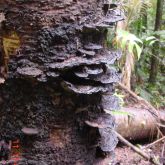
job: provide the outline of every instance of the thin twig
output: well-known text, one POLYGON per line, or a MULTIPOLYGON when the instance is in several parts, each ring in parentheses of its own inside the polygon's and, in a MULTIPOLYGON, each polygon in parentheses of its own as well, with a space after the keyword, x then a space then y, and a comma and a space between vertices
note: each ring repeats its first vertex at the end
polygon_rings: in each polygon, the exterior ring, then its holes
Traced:
POLYGON ((164 136, 162 132, 158 126, 157 129, 159 138, 161 134, 161 138, 162 137, 164 136))
POLYGON ((143 149, 151 147, 160 142, 164 140, 165 140, 165 136, 163 136, 163 137, 157 140, 152 143, 148 144, 148 145, 143 147, 143 149))
POLYGON ((163 159, 164 155, 165 147, 165 142, 164 142, 161 155, 163 159))
POLYGON ((129 147, 134 151, 140 155, 144 158, 149 161, 155 165, 160 165, 160 164, 157 160, 150 156, 146 153, 141 150, 137 147, 132 144, 128 141, 122 136, 118 133, 116 131, 116 134, 118 138, 121 142, 129 147))

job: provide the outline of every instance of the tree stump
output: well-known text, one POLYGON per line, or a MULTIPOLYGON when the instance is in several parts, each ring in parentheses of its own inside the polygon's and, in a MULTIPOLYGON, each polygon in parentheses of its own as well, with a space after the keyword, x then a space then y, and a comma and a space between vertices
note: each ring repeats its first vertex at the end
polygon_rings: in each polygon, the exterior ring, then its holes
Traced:
POLYGON ((121 79, 113 63, 120 58, 121 52, 107 46, 107 34, 109 30, 113 35, 116 22, 122 20, 123 16, 117 5, 108 1, 88 0, 17 0, 0 0, 0 12, 4 14, 5 20, 1 20, 1 56, 4 61, 0 63, 1 67, 1 77, 5 79, 5 83, 0 85, 0 123, 1 129, 0 134, 0 138, 7 141, 20 140, 21 150, 20 149, 21 157, 20 164, 34 164, 81 165, 90 165, 97 164, 97 159, 103 159, 109 156, 116 146, 117 142, 117 138, 113 131, 115 127, 114 117, 104 112, 105 109, 110 111, 119 108, 118 98, 113 95, 114 91, 113 84, 121 79), (28 130, 37 130, 35 136, 28 136, 34 132, 23 133, 24 128, 28 128, 28 130))

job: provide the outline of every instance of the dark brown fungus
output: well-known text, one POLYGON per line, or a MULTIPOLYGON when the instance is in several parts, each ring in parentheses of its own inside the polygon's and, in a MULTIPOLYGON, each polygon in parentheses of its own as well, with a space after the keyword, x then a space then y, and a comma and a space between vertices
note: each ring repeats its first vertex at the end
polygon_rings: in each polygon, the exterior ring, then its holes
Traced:
POLYGON ((105 113, 99 115, 99 116, 92 119, 89 120, 91 121, 86 120, 85 123, 90 126, 92 127, 103 128, 101 129, 106 128, 111 128, 113 129, 115 125, 115 121, 113 117, 111 115, 107 114, 103 114, 105 113))
POLYGON ((82 85, 75 85, 71 83, 65 81, 64 80, 61 84, 64 89, 71 91, 78 94, 85 94, 89 95, 95 93, 102 92, 106 92, 108 89, 106 87, 98 86, 82 85))
POLYGON ((92 67, 88 66, 85 66, 84 69, 87 74, 92 75, 98 75, 102 73, 103 73, 103 69, 99 66, 90 66, 92 67))
POLYGON ((86 73, 82 71, 83 72, 77 71, 73 72, 75 73, 75 75, 81 78, 87 78, 88 77, 88 73, 86 73))
POLYGON ((111 68, 107 68, 107 72, 106 70, 105 74, 100 75, 93 79, 96 81, 98 81, 104 84, 108 84, 116 82, 119 82, 120 81, 120 77, 118 72, 112 67, 111 68))
POLYGON ((95 44, 91 43, 87 44, 89 45, 84 45, 84 48, 88 50, 100 50, 104 48, 100 45, 95 44))
POLYGON ((42 75, 43 72, 39 69, 38 68, 30 67, 27 67, 23 68, 18 68, 17 71, 20 75, 30 77, 37 77, 41 75, 42 75))
POLYGON ((60 74, 57 72, 52 72, 54 71, 50 72, 47 72, 46 76, 47 75, 49 77, 55 78, 59 77, 60 74))
POLYGON ((63 70, 75 67, 76 66, 84 65, 101 64, 101 63, 108 64, 114 64, 114 62, 120 58, 122 54, 121 51, 104 50, 104 51, 99 54, 96 54, 94 57, 89 59, 84 57, 79 57, 77 56, 71 57, 67 59, 62 62, 59 62, 47 64, 47 67, 51 69, 56 69, 63 70))
POLYGON ((113 130, 115 127, 115 123, 114 118, 110 115, 106 114, 102 114, 101 116, 96 119, 95 119, 91 121, 85 121, 86 124, 91 127, 98 128, 99 133, 101 138, 100 139, 98 145, 101 149, 101 150, 105 152, 109 152, 113 151, 116 146, 118 142, 117 137, 113 131, 113 130))
POLYGON ((93 56, 96 54, 94 51, 88 51, 83 49, 79 49, 78 52, 80 52, 82 55, 93 56))

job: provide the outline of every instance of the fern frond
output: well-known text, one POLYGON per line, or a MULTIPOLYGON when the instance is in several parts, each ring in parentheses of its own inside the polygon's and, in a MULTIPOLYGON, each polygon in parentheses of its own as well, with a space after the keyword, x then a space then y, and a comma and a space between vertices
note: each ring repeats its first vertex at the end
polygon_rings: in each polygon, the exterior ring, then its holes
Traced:
POLYGON ((144 16, 146 14, 146 10, 151 6, 150 0, 123 0, 122 3, 122 7, 125 12, 125 14, 127 19, 125 21, 127 26, 125 27, 128 27, 132 22, 136 20, 142 16, 144 16))

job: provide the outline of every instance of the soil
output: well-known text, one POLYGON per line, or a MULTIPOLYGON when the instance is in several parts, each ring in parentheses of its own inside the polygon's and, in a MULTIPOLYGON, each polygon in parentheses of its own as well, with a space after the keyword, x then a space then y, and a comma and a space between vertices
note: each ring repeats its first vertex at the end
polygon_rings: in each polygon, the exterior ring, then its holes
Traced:
MULTIPOLYGON (((153 164, 143 158, 139 155, 133 151, 128 147, 124 146, 118 146, 115 151, 116 163, 116 165, 151 165, 153 164)), ((149 155, 155 155, 155 156, 160 158, 162 163, 165 164, 165 162, 163 163, 162 161, 163 161, 161 157, 163 148, 163 142, 161 142, 152 147, 145 149, 142 150, 147 153, 149 155)), ((143 145, 140 147, 145 147, 147 144, 143 145)), ((136 145, 135 143, 134 145, 136 145)))

